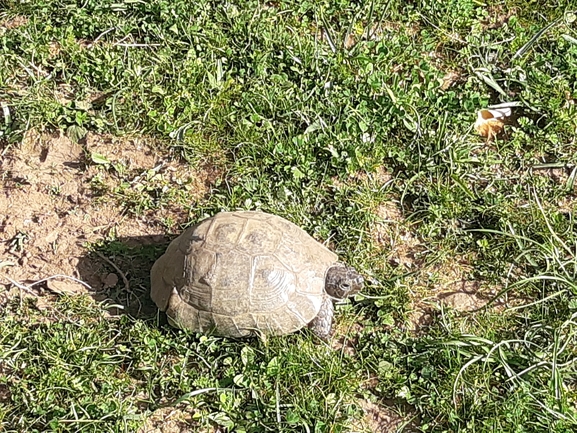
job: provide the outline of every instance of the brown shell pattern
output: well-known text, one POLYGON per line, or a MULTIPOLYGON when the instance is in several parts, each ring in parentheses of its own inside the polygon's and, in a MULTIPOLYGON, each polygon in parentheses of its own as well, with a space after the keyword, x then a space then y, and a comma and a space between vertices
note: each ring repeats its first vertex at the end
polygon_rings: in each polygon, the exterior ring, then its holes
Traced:
POLYGON ((161 310, 166 310, 170 321, 177 326, 199 331, 207 331, 213 327, 217 334, 236 337, 245 336, 257 331, 272 335, 287 334, 307 325, 317 314, 323 300, 326 271, 337 262, 337 256, 315 240, 296 225, 280 217, 260 212, 222 212, 189 229, 171 243, 165 254, 153 265, 151 296, 161 310))

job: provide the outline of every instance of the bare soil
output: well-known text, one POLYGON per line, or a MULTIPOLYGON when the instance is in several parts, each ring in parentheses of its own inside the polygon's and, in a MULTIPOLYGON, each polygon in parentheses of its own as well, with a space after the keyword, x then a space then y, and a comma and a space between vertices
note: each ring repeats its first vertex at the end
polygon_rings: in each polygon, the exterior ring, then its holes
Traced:
MULTIPOLYGON (((0 282, 8 287, 11 281, 27 285, 55 275, 70 276, 88 283, 90 289, 69 279, 54 279, 33 288, 47 290, 55 293, 70 292, 88 292, 107 298, 115 291, 118 299, 122 291, 139 291, 139 296, 147 290, 148 271, 155 257, 134 264, 137 254, 126 254, 126 250, 167 243, 167 221, 177 226, 187 221, 189 205, 172 203, 160 209, 135 211, 130 202, 124 203, 125 197, 117 197, 120 191, 138 193, 140 189, 150 185, 174 188, 184 194, 191 204, 202 197, 219 174, 214 168, 198 167, 192 168, 148 138, 116 138, 109 136, 89 134, 81 145, 73 142, 61 133, 41 134, 31 131, 19 146, 8 151, 0 159, 0 282), (98 244, 110 246, 114 242, 119 243, 119 254, 107 257, 90 247, 98 244), (89 158, 95 153, 104 157, 110 164, 95 165, 89 158), (139 283, 130 287, 135 278, 139 283)), ((0 289, 0 304, 9 298, 7 290, 0 289)))
POLYGON ((28 17, 23 16, 14 16, 14 17, 2 20, 0 20, 0 29, 2 29, 11 30, 22 26, 27 24, 29 21, 28 17))
POLYGON ((377 433, 410 433, 418 431, 416 426, 410 419, 410 415, 402 415, 398 413, 392 408, 393 404, 380 405, 367 400, 359 400, 358 402, 362 409, 365 415, 359 426, 362 430, 367 430, 377 433))
POLYGON ((196 433, 198 430, 191 418, 191 414, 187 411, 183 411, 175 408, 162 408, 153 412, 150 417, 148 417, 143 427, 137 431, 140 433, 196 433))
POLYGON ((375 213, 378 218, 371 233, 373 240, 387 252, 387 259, 389 263, 395 266, 401 266, 411 270, 422 263, 424 248, 417 236, 414 233, 411 223, 404 218, 402 210, 399 204, 396 201, 392 200, 380 204, 377 208, 375 213))
MULTIPOLYGON (((441 307, 448 307, 460 312, 472 311, 484 307, 498 292, 499 288, 491 286, 485 282, 476 280, 473 274, 473 265, 474 257, 453 257, 430 264, 426 260, 428 253, 409 221, 404 217, 402 209, 398 202, 392 200, 380 204, 376 210, 377 221, 371 231, 372 239, 386 251, 388 263, 415 273, 413 279, 415 283, 411 288, 411 298, 413 311, 409 319, 409 328, 417 333, 422 332, 431 322, 436 311, 441 307)), ((500 305, 495 302, 495 308, 500 305)))

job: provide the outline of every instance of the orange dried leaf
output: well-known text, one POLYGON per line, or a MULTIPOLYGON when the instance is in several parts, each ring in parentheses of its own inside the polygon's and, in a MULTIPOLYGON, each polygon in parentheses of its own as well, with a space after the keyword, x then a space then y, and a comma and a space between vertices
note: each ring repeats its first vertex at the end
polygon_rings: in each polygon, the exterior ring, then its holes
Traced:
POLYGON ((504 120, 511 115, 511 108, 501 108, 499 109, 483 109, 478 112, 477 119, 474 125, 476 132, 482 136, 491 139, 501 132, 505 124, 504 120))

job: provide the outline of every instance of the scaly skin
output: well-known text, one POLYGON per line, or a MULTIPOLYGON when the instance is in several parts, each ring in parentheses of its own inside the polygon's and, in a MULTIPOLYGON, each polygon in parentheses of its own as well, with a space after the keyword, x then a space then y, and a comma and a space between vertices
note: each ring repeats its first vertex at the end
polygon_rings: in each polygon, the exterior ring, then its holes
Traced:
POLYGON ((327 340, 331 333, 334 312, 333 299, 342 299, 355 294, 362 289, 364 282, 363 277, 353 268, 339 263, 328 270, 325 283, 325 288, 326 294, 318 314, 308 325, 312 332, 323 340, 327 340))
POLYGON ((328 296, 325 296, 321 307, 318 314, 308 325, 312 332, 320 338, 324 340, 328 339, 331 333, 333 316, 334 314, 334 308, 332 299, 328 296))

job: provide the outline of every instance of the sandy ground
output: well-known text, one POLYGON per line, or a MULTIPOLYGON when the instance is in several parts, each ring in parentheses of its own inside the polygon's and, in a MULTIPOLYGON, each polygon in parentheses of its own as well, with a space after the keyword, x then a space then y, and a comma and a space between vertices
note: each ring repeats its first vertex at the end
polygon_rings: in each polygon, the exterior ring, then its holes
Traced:
MULTIPOLYGON (((198 169, 194 171, 175 157, 156 148, 153 140, 139 139, 125 139, 89 134, 82 144, 74 143, 62 134, 47 135, 30 132, 19 147, 8 150, 0 159, 0 178, 3 187, 0 194, 0 285, 14 281, 25 286, 46 278, 51 278, 48 282, 35 285, 33 289, 37 291, 47 290, 54 293, 67 292, 89 292, 97 298, 105 298, 117 289, 125 289, 142 292, 145 287, 130 287, 128 282, 139 270, 141 279, 146 278, 153 259, 139 263, 133 263, 138 254, 126 255, 121 252, 153 245, 162 245, 168 243, 166 221, 172 222, 174 230, 187 221, 188 209, 185 205, 172 205, 159 210, 134 212, 114 196, 122 182, 123 191, 134 191, 135 196, 144 183, 179 184, 192 204, 204 195, 218 174, 215 170, 198 169), (120 244, 119 254, 106 257, 88 246, 100 243, 109 246, 112 240, 120 244), (94 154, 102 155, 110 162, 109 168, 94 164, 88 159, 94 154), (85 283, 81 284, 67 278, 52 278, 57 275, 73 277, 85 283)), ((8 296, 0 290, 0 303, 8 296)))

